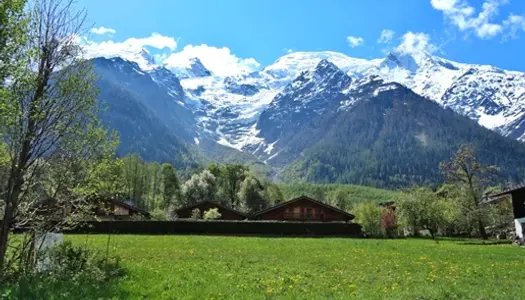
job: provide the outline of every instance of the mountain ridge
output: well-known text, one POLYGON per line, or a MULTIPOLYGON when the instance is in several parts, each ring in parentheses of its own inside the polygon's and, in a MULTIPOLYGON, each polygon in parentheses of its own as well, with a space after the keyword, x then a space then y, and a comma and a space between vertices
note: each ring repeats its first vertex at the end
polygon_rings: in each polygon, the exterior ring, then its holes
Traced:
MULTIPOLYGON (((368 60, 351 58, 337 52, 299 52, 286 55, 278 59, 275 63, 256 72, 226 76, 218 76, 209 71, 196 74, 185 73, 185 77, 181 79, 172 71, 173 67, 152 65, 145 52, 130 58, 139 58, 139 63, 120 58, 107 59, 115 64, 109 76, 116 82, 119 76, 125 74, 121 82, 129 91, 179 139, 191 149, 199 149, 208 159, 215 160, 233 159, 238 162, 247 160, 254 164, 264 164, 278 172, 297 166, 297 159, 311 154, 312 149, 330 129, 330 119, 343 114, 366 99, 401 88, 417 95, 420 102, 430 100, 444 110, 451 110, 503 135, 520 140, 525 139, 525 78, 523 73, 503 70, 493 67, 457 63, 426 53, 409 54, 392 52, 382 59, 368 60), (310 142, 307 138, 319 134, 316 143, 310 142)), ((205 67, 197 59, 190 59, 188 67, 195 64, 205 67)), ((341 144, 352 136, 340 136, 341 144)), ((335 144, 329 144, 331 148, 342 150, 335 144)), ((469 135, 464 134, 460 138, 465 140, 469 135)))

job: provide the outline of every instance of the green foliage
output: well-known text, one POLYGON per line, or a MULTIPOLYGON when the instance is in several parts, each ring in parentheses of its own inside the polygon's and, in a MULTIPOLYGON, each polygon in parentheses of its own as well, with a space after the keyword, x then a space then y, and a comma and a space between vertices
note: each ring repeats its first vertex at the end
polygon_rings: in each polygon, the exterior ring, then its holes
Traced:
POLYGON ((240 204, 240 200, 238 196, 241 184, 244 180, 249 172, 249 168, 243 165, 237 164, 229 164, 223 165, 211 164, 207 169, 214 175, 218 182, 218 189, 219 199, 225 204, 233 208, 237 208, 240 204))
POLYGON ((268 207, 269 204, 267 200, 263 197, 264 187, 261 183, 256 177, 250 175, 245 178, 240 187, 239 191, 238 196, 240 200, 244 205, 242 210, 251 213, 262 210, 268 207))
POLYGON ((180 186, 179 179, 175 170, 172 165, 168 164, 162 164, 162 172, 163 194, 163 206, 165 209, 170 208, 175 197, 180 198, 179 192, 180 190, 180 186))
POLYGON ((471 145, 462 145, 456 154, 451 159, 440 164, 440 168, 447 181, 456 185, 463 193, 460 211, 469 219, 474 221, 481 237, 487 238, 487 234, 485 230, 485 221, 488 215, 487 206, 481 204, 484 192, 492 177, 498 171, 498 167, 481 164, 476 155, 475 148, 471 145))
POLYGON ((217 185, 216 178, 209 170, 205 170, 197 174, 192 175, 192 177, 182 185, 181 192, 181 199, 182 205, 190 205, 195 204, 202 201, 214 201, 216 197, 217 191, 217 185))
POLYGON ((262 184, 265 186, 264 193, 263 197, 268 201, 270 205, 274 205, 285 201, 285 199, 279 187, 279 185, 267 182, 262 184))
MULTIPOLYGON (((0 3, 0 83, 3 83, 5 79, 13 74, 17 69, 24 66, 17 65, 21 62, 17 59, 21 56, 21 51, 23 51, 23 46, 26 42, 27 36, 27 29, 28 21, 27 16, 23 10, 27 0, 5 0, 0 3)), ((0 98, 2 98, 3 85, 0 85, 0 98)), ((0 111, 2 108, 2 103, 0 103, 0 111)))
POLYGON ((376 202, 360 202, 354 209, 352 213, 356 216, 355 222, 361 224, 363 230, 367 235, 375 237, 382 237, 384 233, 381 227, 382 208, 378 206, 376 202))
POLYGON ((150 213, 153 220, 163 221, 167 221, 168 219, 167 213, 163 210, 159 208, 156 208, 150 213))
POLYGON ((395 91, 381 93, 373 98, 360 100, 348 110, 338 110, 332 114, 328 113, 315 118, 289 141, 286 145, 287 152, 294 161, 286 165, 280 176, 286 182, 345 183, 388 188, 402 188, 414 185, 434 186, 444 180, 438 168, 439 163, 453 156, 463 143, 470 142, 478 149, 479 161, 485 164, 496 165, 502 169, 497 180, 512 180, 517 182, 525 172, 525 166, 522 162, 525 155, 525 148, 522 143, 503 137, 498 133, 483 128, 474 122, 449 110, 444 110, 437 104, 421 97, 406 89, 400 89, 395 91), (311 143, 304 149, 304 141, 311 143))
POLYGON ((200 209, 196 208, 193 210, 192 210, 191 214, 191 218, 194 219, 201 219, 202 217, 200 209))
POLYGON ((394 201, 402 195, 402 192, 355 185, 337 184, 323 184, 301 183, 294 184, 278 184, 285 200, 289 200, 304 195, 319 200, 325 199, 326 202, 337 206, 337 195, 344 193, 345 197, 345 208, 349 210, 359 203, 370 201, 378 203, 383 202, 394 201))
POLYGON ((79 299, 86 299, 87 294, 92 296, 96 295, 101 291, 101 296, 108 297, 111 293, 111 289, 108 289, 107 283, 113 283, 124 276, 124 270, 121 265, 119 257, 104 255, 102 249, 92 249, 82 245, 74 244, 67 239, 65 242, 39 254, 46 257, 46 270, 16 279, 16 284, 8 282, 0 283, 0 293, 2 299, 58 299, 66 299, 70 298, 79 299))
POLYGON ((218 208, 213 208, 206 211, 204 212, 203 219, 208 220, 212 220, 219 219, 221 218, 221 214, 218 212, 218 208))
POLYGON ((439 229, 443 229, 451 221, 449 212, 453 209, 452 203, 439 197, 432 191, 425 188, 419 187, 412 189, 407 197, 398 202, 398 211, 400 219, 407 227, 413 230, 418 230, 423 229, 428 230, 434 239, 439 229))

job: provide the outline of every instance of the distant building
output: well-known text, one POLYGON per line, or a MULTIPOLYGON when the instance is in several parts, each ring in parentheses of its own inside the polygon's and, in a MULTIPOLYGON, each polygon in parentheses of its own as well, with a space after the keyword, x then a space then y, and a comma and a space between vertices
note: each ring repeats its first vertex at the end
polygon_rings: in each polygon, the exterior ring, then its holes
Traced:
MULTIPOLYGON (((150 219, 150 214, 146 211, 134 206, 128 201, 128 203, 111 198, 93 195, 84 199, 86 205, 90 205, 91 212, 96 218, 104 221, 109 220, 127 220, 135 218, 139 218, 150 219)), ((37 213, 40 215, 45 215, 52 219, 62 219, 66 216, 76 211, 78 212, 85 210, 82 208, 76 207, 81 201, 78 203, 74 201, 70 202, 61 202, 53 198, 49 197, 38 203, 37 213)))
POLYGON ((496 193, 488 195, 483 203, 493 203, 499 201, 503 199, 510 195, 512 200, 513 213, 516 232, 517 237, 522 240, 524 239, 524 233, 523 229, 525 226, 525 184, 521 184, 510 188, 501 192, 496 193))
POLYGON ((129 199, 122 201, 111 198, 100 197, 95 199, 96 203, 94 211, 97 218, 104 220, 127 220, 135 218, 139 218, 148 219, 151 217, 148 212, 133 205, 129 199))
POLYGON ((322 202, 302 195, 301 197, 293 199, 289 201, 280 203, 272 207, 254 214, 248 217, 253 220, 267 220, 290 221, 300 221, 323 222, 332 222, 341 221, 345 222, 350 221, 356 217, 351 214, 322 202))
POLYGON ((187 219, 191 218, 194 210, 198 209, 202 217, 207 210, 216 208, 221 215, 220 220, 243 220, 248 217, 244 213, 240 212, 228 207, 215 202, 209 201, 206 200, 198 203, 180 208, 174 211, 178 218, 183 219, 187 219))

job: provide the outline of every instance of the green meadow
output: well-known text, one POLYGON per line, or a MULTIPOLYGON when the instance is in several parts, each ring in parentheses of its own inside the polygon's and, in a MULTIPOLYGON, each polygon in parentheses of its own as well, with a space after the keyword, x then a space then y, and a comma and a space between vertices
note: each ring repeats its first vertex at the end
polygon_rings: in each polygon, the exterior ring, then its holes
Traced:
MULTIPOLYGON (((525 295, 525 249, 493 241, 486 244, 477 240, 443 240, 437 244, 431 240, 419 239, 378 240, 370 239, 318 238, 271 238, 203 236, 158 236, 112 235, 109 241, 109 254, 118 256, 126 274, 101 286, 87 286, 75 281, 55 283, 33 282, 17 287, 4 284, 0 291, 4 298, 77 299, 523 299, 525 295)), ((108 235, 75 235, 67 237, 76 244, 94 247, 105 252, 108 241, 108 235)))

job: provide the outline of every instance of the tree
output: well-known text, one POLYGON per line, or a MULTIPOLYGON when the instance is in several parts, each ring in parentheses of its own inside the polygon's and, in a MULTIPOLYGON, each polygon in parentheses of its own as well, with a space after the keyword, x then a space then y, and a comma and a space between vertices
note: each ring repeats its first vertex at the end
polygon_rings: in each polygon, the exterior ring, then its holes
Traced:
POLYGON ((388 206, 382 208, 381 217, 381 228, 385 233, 387 237, 392 238, 396 236, 397 222, 397 217, 395 211, 393 207, 388 207, 388 206))
POLYGON ((181 192, 181 200, 183 205, 191 205, 205 200, 209 200, 214 201, 217 190, 216 179, 214 175, 208 170, 205 170, 200 173, 192 175, 192 177, 182 185, 181 192))
MULTIPOLYGON (((0 230, 0 271, 6 274, 6 252, 10 230, 22 225, 33 226, 45 223, 34 221, 41 206, 42 197, 34 192, 37 185, 49 191, 49 184, 37 180, 47 180, 42 171, 57 169, 68 171, 60 174, 64 178, 74 173, 79 176, 86 173, 80 170, 86 168, 105 155, 107 132, 101 127, 97 117, 97 90, 94 86, 94 77, 88 62, 82 59, 82 50, 77 41, 82 29, 85 16, 84 11, 76 11, 73 6, 73 1, 49 0, 33 1, 27 8, 28 24, 25 38, 18 39, 18 29, 14 30, 13 40, 23 40, 21 46, 7 45, 15 48, 12 52, 16 57, 10 56, 3 62, 16 60, 16 67, 10 68, 8 74, 2 74, 3 79, 8 79, 9 83, 2 88, 0 106, 0 139, 7 143, 9 162, 8 176, 4 201, 3 221, 0 230)), ((76 180, 55 181, 56 185, 52 188, 55 195, 54 207, 62 207, 76 199, 82 199, 76 192, 75 185, 83 180, 76 178, 76 180)), ((20 11, 21 1, 2 1, 1 14, 13 7, 15 12, 20 11)), ((6 35, 5 30, 18 27, 10 23, 17 18, 8 13, 7 24, 0 24, 2 35, 6 35)), ((5 22, 5 15, 1 15, 1 22, 5 22)), ((37 230, 49 230, 49 228, 33 228, 37 230)), ((5 46, 0 46, 0 51, 5 51, 5 46)))
POLYGON ((264 186, 264 193, 263 197, 266 199, 269 204, 274 205, 280 203, 284 201, 284 197, 278 185, 271 183, 265 183, 264 186))
POLYGON ((249 171, 248 167, 238 164, 227 164, 224 168, 224 187, 232 208, 235 208, 239 206, 239 199, 238 194, 240 189, 241 183, 246 179, 246 175, 249 171))
POLYGON ((162 165, 162 172, 163 192, 162 197, 163 195, 163 205, 164 209, 168 209, 172 205, 173 199, 177 194, 180 190, 180 185, 178 177, 176 172, 172 165, 167 163, 162 165))
POLYGON ((222 215, 219 213, 218 208, 212 208, 207 211, 205 211, 203 215, 203 219, 207 220, 211 220, 220 219, 222 215))
POLYGON ((356 217, 356 222, 362 225, 363 231, 369 235, 379 237, 383 235, 381 228, 381 218, 382 212, 380 207, 378 207, 376 203, 371 201, 359 203, 356 207, 354 212, 356 217))
POLYGON ((264 188, 258 179, 252 175, 248 175, 242 183, 239 192, 239 197, 245 208, 246 212, 252 212, 259 211, 268 207, 268 202, 262 195, 264 188))
POLYGON ((217 181, 219 192, 221 196, 219 200, 223 200, 221 199, 224 198, 226 204, 233 208, 240 206, 238 195, 241 184, 246 177, 249 172, 248 167, 240 164, 228 164, 221 166, 216 164, 212 164, 208 166, 208 170, 214 175, 217 181))
POLYGON ((342 210, 346 210, 347 206, 346 204, 347 202, 347 194, 344 190, 340 189, 338 190, 337 190, 335 198, 335 206, 342 210))
POLYGON ((480 205, 486 185, 490 182, 491 177, 498 169, 494 166, 484 165, 479 162, 476 157, 475 148, 469 145, 462 145, 454 157, 448 161, 440 163, 440 168, 445 177, 448 182, 452 183, 465 190, 469 201, 466 207, 470 215, 472 215, 476 221, 479 233, 484 240, 488 238, 485 228, 484 219, 486 212, 485 207, 480 205))
POLYGON ((411 190, 407 197, 398 202, 398 208, 399 216, 408 227, 414 230, 423 229, 428 230, 433 239, 437 242, 436 234, 440 228, 444 228, 448 222, 447 215, 448 207, 449 203, 440 198, 431 190, 421 187, 416 187, 411 190))

